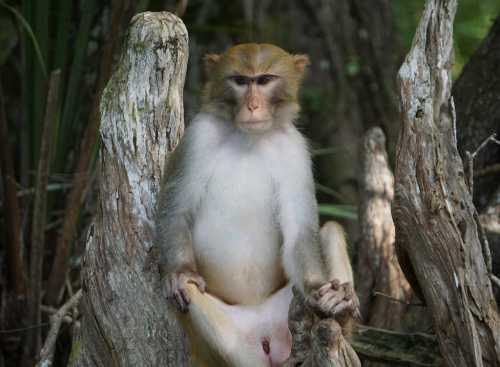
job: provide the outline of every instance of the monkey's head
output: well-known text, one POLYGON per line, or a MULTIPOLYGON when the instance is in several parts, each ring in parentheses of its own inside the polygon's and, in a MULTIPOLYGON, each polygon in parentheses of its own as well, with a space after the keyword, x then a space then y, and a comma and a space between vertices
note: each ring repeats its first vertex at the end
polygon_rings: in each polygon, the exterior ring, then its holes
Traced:
POLYGON ((293 55, 274 45, 249 43, 235 46, 220 54, 207 54, 204 59, 208 80, 205 87, 203 100, 204 110, 214 113, 225 119, 233 122, 241 129, 248 132, 263 132, 281 124, 293 121, 299 111, 298 96, 299 87, 306 67, 309 63, 308 55, 293 55))

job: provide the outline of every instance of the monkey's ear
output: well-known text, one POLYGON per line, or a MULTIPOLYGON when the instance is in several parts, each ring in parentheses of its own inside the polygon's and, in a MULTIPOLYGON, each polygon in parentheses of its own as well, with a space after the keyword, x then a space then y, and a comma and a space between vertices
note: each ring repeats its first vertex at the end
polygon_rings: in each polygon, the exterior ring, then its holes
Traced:
POLYGON ((206 54, 204 57, 204 62, 207 73, 212 72, 218 63, 219 63, 221 56, 217 54, 206 54))
POLYGON ((309 64, 310 66, 310 60, 307 54, 300 54, 298 55, 294 55, 293 58, 295 67, 298 72, 303 73, 305 69, 309 64))

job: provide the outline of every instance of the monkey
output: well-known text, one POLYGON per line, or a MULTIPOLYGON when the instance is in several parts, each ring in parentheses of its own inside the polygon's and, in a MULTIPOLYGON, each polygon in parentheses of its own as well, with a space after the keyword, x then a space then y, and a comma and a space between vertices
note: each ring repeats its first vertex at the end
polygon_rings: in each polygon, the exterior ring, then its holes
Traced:
POLYGON ((298 93, 306 68, 310 62, 308 56, 291 54, 274 45, 249 43, 233 46, 221 54, 207 54, 204 59, 207 79, 203 92, 201 109, 187 128, 179 144, 167 159, 157 210, 155 244, 159 250, 159 267, 167 297, 175 307, 190 341, 193 363, 197 366, 280 366, 290 355, 291 337, 288 327, 288 310, 294 286, 310 298, 312 306, 329 315, 355 315, 358 300, 352 289, 352 273, 342 232, 337 231, 338 241, 321 241, 318 214, 310 156, 306 141, 295 125, 299 112, 298 93))

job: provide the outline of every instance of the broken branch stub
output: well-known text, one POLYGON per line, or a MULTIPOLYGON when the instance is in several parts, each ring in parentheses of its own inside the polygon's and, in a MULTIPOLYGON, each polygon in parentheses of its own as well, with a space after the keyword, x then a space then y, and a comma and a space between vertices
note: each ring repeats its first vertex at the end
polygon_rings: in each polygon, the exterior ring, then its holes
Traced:
POLYGON ((396 226, 396 241, 407 253, 432 316, 442 355, 447 366, 459 367, 486 366, 500 366, 500 326, 497 307, 495 303, 478 233, 475 209, 464 178, 464 170, 456 145, 455 114, 453 100, 451 96, 451 68, 453 61, 453 21, 456 9, 456 0, 428 0, 417 30, 411 49, 399 71, 400 103, 402 126, 397 149, 395 199, 393 214, 396 226))

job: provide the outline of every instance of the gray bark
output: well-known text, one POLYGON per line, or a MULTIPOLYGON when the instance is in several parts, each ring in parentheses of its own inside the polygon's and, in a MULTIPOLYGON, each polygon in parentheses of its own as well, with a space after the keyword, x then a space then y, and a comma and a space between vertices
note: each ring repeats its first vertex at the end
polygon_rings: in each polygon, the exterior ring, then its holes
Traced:
POLYGON ((182 96, 188 56, 188 35, 182 20, 169 13, 143 13, 133 17, 118 66, 103 93, 101 104, 101 133, 102 143, 99 160, 99 204, 96 217, 88 238, 82 272, 83 294, 82 307, 83 316, 81 333, 74 343, 70 364, 76 366, 187 366, 187 354, 183 335, 161 292, 159 274, 152 249, 156 196, 160 188, 160 182, 166 156, 176 146, 184 130, 182 96))
POLYGON ((469 191, 464 179, 464 170, 457 148, 454 104, 451 95, 451 68, 453 61, 453 21, 456 9, 456 0, 428 0, 415 36, 412 47, 399 72, 400 98, 402 125, 396 156, 394 217, 396 226, 396 241, 407 253, 432 317, 445 365, 451 367, 500 366, 500 325, 497 307, 493 297, 489 274, 483 255, 483 249, 478 232, 477 214, 469 191))

